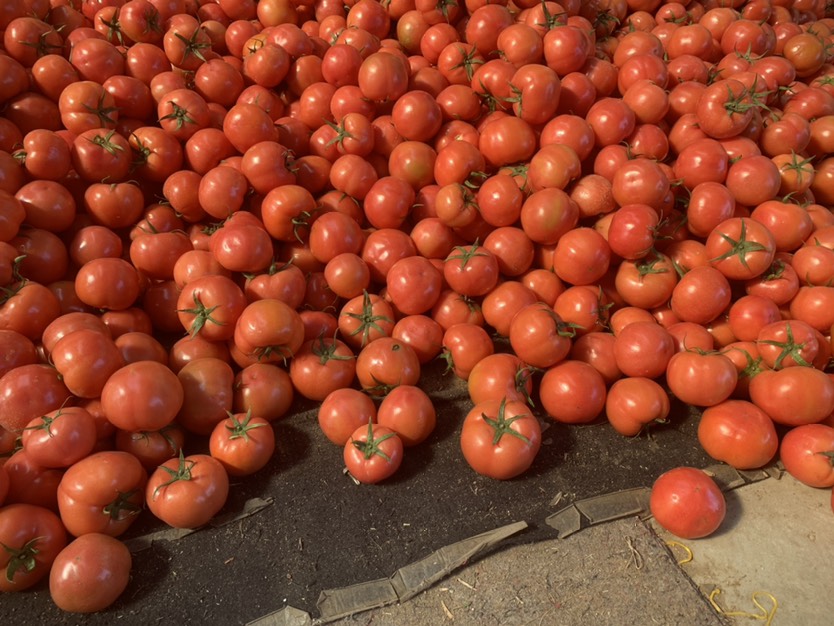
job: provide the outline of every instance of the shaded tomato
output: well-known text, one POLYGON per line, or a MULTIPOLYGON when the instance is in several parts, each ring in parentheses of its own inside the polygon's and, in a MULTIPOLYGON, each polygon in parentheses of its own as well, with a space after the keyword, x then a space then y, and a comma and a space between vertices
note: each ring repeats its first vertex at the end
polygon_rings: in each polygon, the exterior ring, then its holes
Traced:
POLYGON ((398 434, 404 446, 408 447, 416 445, 426 440, 434 430, 436 423, 436 413, 434 405, 427 393, 418 387, 411 385, 400 385, 393 389, 384 397, 377 410, 377 424, 389 428, 398 434))
POLYGON ((320 427, 327 439, 339 446, 344 446, 348 441, 353 433, 376 418, 377 410, 373 400, 366 394, 354 388, 346 387, 332 391, 322 402, 317 413, 317 419, 320 427))
POLYGON ((333 337, 320 336, 305 342, 296 352, 289 364, 289 373, 294 389, 304 397, 317 401, 322 401, 332 392, 338 389, 350 386, 354 380, 356 368, 354 353, 347 344, 333 337))

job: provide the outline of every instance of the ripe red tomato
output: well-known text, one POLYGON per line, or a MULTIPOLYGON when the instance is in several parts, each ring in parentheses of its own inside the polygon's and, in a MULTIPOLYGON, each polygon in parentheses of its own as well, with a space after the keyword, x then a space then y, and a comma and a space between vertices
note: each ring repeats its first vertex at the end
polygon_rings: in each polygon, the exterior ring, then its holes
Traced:
POLYGON ((229 413, 229 417, 216 425, 209 438, 209 448, 211 456, 220 461, 230 476, 244 476, 252 474, 263 468, 271 459, 275 450, 275 433, 269 422, 261 417, 253 416, 250 411, 245 414, 233 414, 229 413))
POLYGON ((182 385, 177 377, 167 366, 155 361, 139 361, 124 366, 111 375, 102 389, 101 400, 103 411, 108 420, 118 428, 132 431, 161 429, 173 421, 183 404, 184 394, 182 385))
POLYGON ((381 337, 363 347, 357 356, 356 363, 356 373, 357 379, 362 389, 374 396, 384 395, 389 391, 399 385, 416 385, 419 381, 421 370, 420 364, 416 354, 410 346, 392 337, 381 337))
POLYGON ((794 478, 810 486, 820 488, 826 488, 834 486, 834 466, 831 461, 834 450, 834 428, 824 424, 808 424, 798 426, 787 432, 783 438, 779 449, 780 453, 780 458, 786 469, 794 478))
POLYGON ((436 423, 436 413, 434 405, 427 393, 418 387, 410 385, 399 385, 384 397, 377 410, 377 421, 380 426, 388 427, 398 434, 404 446, 408 447, 416 445, 426 440, 434 430, 436 423))
POLYGON ((738 372, 732 361, 723 354, 716 352, 706 352, 692 349, 677 352, 669 359, 666 371, 666 380, 671 392, 681 401, 697 406, 710 407, 723 402, 728 399, 737 386, 738 372))
POLYGON ((529 469, 538 453, 541 443, 541 426, 526 404, 517 401, 502 399, 483 402, 475 405, 466 416, 460 437, 461 450, 468 464, 478 473, 496 479, 505 480, 518 476, 529 469))
POLYGON ((614 382, 608 390, 605 405, 605 411, 609 422, 616 431, 625 436, 636 436, 645 428, 654 423, 665 423, 670 411, 670 401, 665 389, 658 383, 652 379, 643 377, 625 377, 614 382))
POLYGON ((289 375, 295 390, 303 396, 316 401, 322 401, 333 391, 350 386, 353 382, 356 370, 355 355, 347 344, 338 339, 321 336, 317 338, 306 341, 296 352, 289 364, 289 375))
POLYGON ((698 469, 689 467, 679 467, 662 474, 653 484, 650 500, 650 510, 655 519, 664 529, 683 539, 694 539, 706 537, 716 531, 723 521, 726 513, 726 505, 724 497, 714 480, 704 472, 698 469))
POLYGON ((581 360, 567 359, 548 369, 543 376, 539 385, 539 394, 543 408, 552 419, 560 423, 577 424, 592 422, 599 416, 605 407, 606 395, 606 384, 602 374, 590 364, 581 360))
POLYGON ((368 421, 367 426, 360 426, 351 434, 344 447, 343 458, 348 471, 357 480, 366 484, 374 484, 386 479, 393 475, 401 465, 403 456, 403 443, 398 434, 389 428, 368 421))
POLYGON ((743 400, 728 400, 714 405, 704 410, 701 416, 698 427, 698 439, 703 448, 712 458, 726 463, 739 470, 754 469, 764 466, 773 459, 779 446, 778 436, 772 420, 760 409, 750 402, 743 400))
POLYGON ((63 407, 32 420, 24 429, 21 440, 26 453, 35 463, 48 468, 66 468, 85 457, 92 452, 97 442, 97 433, 94 418, 87 410, 81 407, 63 407))
POLYGON ((791 426, 820 422, 834 412, 834 380, 816 367, 788 367, 777 371, 766 369, 758 373, 750 380, 749 389, 750 401, 766 412, 775 423, 791 426))
POLYGON ((31 587, 47 576, 56 557, 65 546, 67 541, 66 531, 57 515, 45 508, 28 504, 10 504, 0 509, 0 543, 5 547, 0 554, 0 567, 5 572, 0 578, 0 591, 7 592, 20 591, 31 587))
POLYGON ((3 402, 3 410, 0 414, 0 426, 9 431, 17 432, 23 429, 31 420, 60 408, 71 396, 56 370, 46 364, 34 363, 19 366, 5 373, 0 379, 0 396, 3 402), (38 393, 32 393, 36 388, 38 393))
POLYGON ((90 613, 103 610, 112 604, 123 593, 129 581, 132 562, 130 551, 124 543, 108 535, 97 533, 88 533, 77 538, 60 551, 53 562, 49 576, 49 586, 50 596, 57 606, 65 611, 77 613, 90 613))
POLYGON ((561 361, 568 355, 575 332, 571 326, 563 321, 551 307, 541 302, 525 306, 512 317, 509 329, 509 339, 514 352, 521 360, 534 367, 545 368, 551 367, 561 361))
POLYGON ((467 386, 470 399, 475 405, 492 400, 499 401, 503 399, 529 404, 533 388, 532 376, 535 370, 524 363, 519 357, 511 353, 499 352, 482 357, 473 367, 468 377, 467 386))
POLYGON ((174 528, 197 528, 206 524, 219 512, 227 500, 229 488, 229 477, 222 463, 211 456, 200 454, 185 456, 181 453, 179 458, 170 460, 162 465, 149 477, 145 493, 147 505, 151 512, 161 520, 174 528))

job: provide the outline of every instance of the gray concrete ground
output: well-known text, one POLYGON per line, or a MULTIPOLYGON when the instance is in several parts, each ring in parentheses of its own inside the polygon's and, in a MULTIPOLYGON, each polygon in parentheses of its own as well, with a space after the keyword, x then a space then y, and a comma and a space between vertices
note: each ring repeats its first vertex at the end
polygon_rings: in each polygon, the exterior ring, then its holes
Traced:
MULTIPOLYGON (((830 503, 830 491, 807 488, 786 475, 750 484, 727 493, 727 516, 719 532, 705 540, 679 541, 651 521, 629 518, 593 526, 564 538, 498 549, 463 566, 421 594, 405 602, 393 604, 331 622, 342 625, 407 626, 427 625, 484 626, 651 624, 693 626, 760 624, 780 626, 821 626, 834 623, 834 547, 834 517, 830 503)), ((285 620, 269 615, 260 624, 309 624, 308 618, 285 620)))

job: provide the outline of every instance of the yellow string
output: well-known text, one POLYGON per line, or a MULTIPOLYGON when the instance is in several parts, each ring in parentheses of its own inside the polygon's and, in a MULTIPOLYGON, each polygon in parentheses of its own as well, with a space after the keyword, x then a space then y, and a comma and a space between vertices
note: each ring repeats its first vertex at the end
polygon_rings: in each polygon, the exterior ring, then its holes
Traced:
POLYGON ((679 547, 685 552, 686 556, 682 559, 677 561, 677 565, 682 565, 688 563, 692 561, 694 557, 692 550, 684 544, 677 541, 667 541, 666 545, 670 547, 679 547))
POLYGON ((753 604, 760 612, 756 613, 752 613, 743 611, 725 611, 717 602, 716 597, 722 592, 717 586, 708 596, 709 602, 718 613, 729 617, 745 617, 754 619, 765 622, 765 626, 771 626, 776 614, 778 607, 778 603, 775 597, 771 593, 760 591, 754 591, 751 597, 753 604), (759 599, 761 597, 767 598, 773 606, 769 610, 764 607, 759 599))

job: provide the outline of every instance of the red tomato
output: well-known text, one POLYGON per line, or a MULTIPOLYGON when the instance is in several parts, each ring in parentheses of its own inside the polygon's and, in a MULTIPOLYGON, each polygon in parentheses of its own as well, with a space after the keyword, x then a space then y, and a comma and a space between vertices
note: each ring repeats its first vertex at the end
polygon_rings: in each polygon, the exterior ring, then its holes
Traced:
POLYGON ((339 314, 338 320, 339 330, 346 343, 354 348, 361 348, 382 337, 387 337, 391 335, 395 321, 394 311, 391 305, 376 294, 371 294, 366 291, 362 295, 354 297, 343 306, 339 314))
POLYGON ((713 479, 699 469, 688 467, 679 467, 662 474, 653 484, 650 500, 650 510, 658 524, 671 533, 683 539, 695 539, 705 537, 716 531, 724 520, 726 509, 724 496, 713 479))
POLYGON ((252 474, 263 468, 271 459, 275 450, 275 433, 269 422, 261 417, 253 416, 250 411, 245 414, 229 414, 229 417, 216 425, 209 438, 209 448, 211 456, 220 461, 230 476, 244 476, 252 474))
POLYGON ((769 415, 776 423, 791 426, 820 422, 834 412, 834 380, 823 372, 812 367, 801 367, 789 367, 779 370, 764 370, 754 376, 750 381, 749 390, 750 400, 769 415))
POLYGON ((86 457, 69 468, 62 478, 58 488, 58 506, 63 523, 71 534, 78 536, 92 532, 118 536, 124 533, 137 518, 144 504, 144 488, 148 475, 137 458, 128 453, 119 451, 104 451, 86 457))
POLYGON ((744 470, 760 468, 772 460, 779 446, 779 440, 772 420, 760 409, 750 402, 742 400, 728 400, 714 405, 704 410, 701 416, 698 427, 698 439, 705 452, 715 459, 724 462, 737 469, 744 470))
POLYGON ((233 389, 233 411, 240 413, 245 413, 249 411, 269 421, 275 421, 285 416, 293 401, 294 394, 291 379, 285 370, 273 364, 267 363, 254 363, 245 367, 236 374, 233 389))
POLYGON ((673 290, 670 302, 672 310, 680 320, 706 324, 717 318, 731 302, 731 288, 728 280, 722 272, 711 266, 699 266, 691 269, 682 276, 673 290))
POLYGON ((509 328, 509 339, 514 352, 521 360, 534 367, 548 368, 563 360, 569 353, 572 340, 576 333, 570 324, 565 323, 551 307, 541 302, 524 306, 513 316, 509 328))
POLYGON ((85 457, 93 451, 97 441, 97 433, 94 419, 86 409, 79 407, 63 407, 39 417, 29 423, 23 431, 22 440, 23 447, 27 454, 35 463, 48 468, 66 468, 85 457))
POLYGON ((462 452, 468 464, 478 473, 495 479, 506 480, 517 476, 528 470, 538 453, 541 443, 541 428, 538 421, 529 410, 527 405, 521 402, 503 399, 483 402, 475 405, 466 416, 460 438, 462 452))
POLYGON ((493 400, 497 401, 503 399, 525 403, 529 403, 533 389, 532 382, 532 376, 535 370, 527 365, 517 356, 511 353, 499 352, 483 357, 473 367, 467 381, 467 387, 470 399, 475 404, 493 400))
POLYGON ((4 592, 20 591, 31 587, 48 575, 55 558, 65 546, 67 539, 66 532, 57 515, 44 508, 27 504, 11 504, 0 509, 0 544, 5 547, 0 555, 0 568, 4 569, 4 574, 0 579, 0 590, 4 592))
POLYGON ((356 363, 356 377, 363 390, 375 396, 384 395, 392 389, 400 385, 416 385, 419 381, 421 370, 419 361, 415 352, 410 346, 392 337, 381 337, 363 347, 357 356, 356 363))
POLYGON ((665 423, 670 411, 670 401, 665 389, 652 379, 641 377, 626 377, 615 381, 608 390, 605 406, 606 415, 610 424, 616 431, 625 436, 636 436, 645 428, 654 423, 665 423))
POLYGON ((434 430, 436 423, 436 412, 431 398, 419 387, 408 385, 399 385, 386 395, 377 410, 377 421, 379 425, 389 428, 398 434, 404 446, 408 447, 416 445, 426 440, 434 430))
POLYGON ((789 473, 799 481, 812 487, 827 488, 834 486, 834 466, 831 461, 834 450, 834 427, 822 424, 808 424, 798 426, 787 432, 783 438, 780 447, 780 459, 789 473))
POLYGON ((709 235, 706 241, 706 253, 712 266, 716 268, 729 279, 747 280, 763 274, 770 266, 774 259, 776 248, 774 237, 765 225, 748 218, 730 218, 716 226, 709 235))
POLYGON ((116 371, 106 382, 101 393, 102 408, 107 419, 118 428, 132 431, 161 429, 173 421, 183 404, 184 394, 182 385, 177 377, 167 366, 155 361, 139 361, 125 366, 116 371))
POLYGON ((318 410, 317 418, 321 430, 330 441, 339 446, 344 446, 355 431, 376 419, 377 409, 373 401, 367 394, 355 389, 347 387, 332 391, 322 402, 318 410))
POLYGON ((305 397, 319 402, 323 400, 332 392, 338 389, 350 386, 353 382, 356 370, 355 355, 347 344, 338 339, 319 336, 318 338, 306 341, 296 352, 289 364, 289 374, 295 390, 305 397))
POLYGON ((618 332, 615 332, 614 355, 617 366, 624 375, 651 378, 656 378, 666 372, 667 365, 675 353, 676 346, 671 334, 662 326, 653 320, 651 321, 636 321, 627 325, 618 332))
POLYGON ((146 489, 146 502, 150 511, 162 521, 176 528, 197 528, 206 524, 219 512, 227 500, 229 488, 229 477, 223 465, 216 459, 208 455, 200 454, 185 456, 181 453, 179 458, 170 460, 160 466, 149 478, 146 489))
POLYGON ((486 330, 481 325, 463 322, 448 327, 444 333, 442 340, 443 349, 441 355, 447 362, 447 370, 451 370, 460 378, 467 380, 475 366, 486 357, 494 353, 495 349, 493 342, 486 330))
POLYGON ((186 432, 174 422, 157 431, 130 431, 120 430, 116 431, 115 444, 116 450, 129 453, 140 461, 146 470, 152 470, 169 459, 176 457, 183 446, 186 432))
POLYGON ((389 428, 369 422, 366 426, 361 426, 354 431, 345 444, 343 456, 347 469, 356 480, 366 484, 375 484, 393 475, 401 465, 403 456, 403 443, 398 434, 389 428))
POLYGON ((560 423, 577 424, 593 422, 605 408, 606 394, 606 384, 602 374, 590 364, 580 360, 566 359, 546 371, 539 385, 539 394, 543 408, 552 419, 560 423))
POLYGON ((32 363, 19 366, 5 373, 0 379, 0 397, 3 403, 3 410, 0 414, 0 426, 7 430, 16 432, 22 430, 31 420, 60 408, 72 396, 53 367, 39 363, 32 363))
POLYGON ((697 406, 710 407, 726 401, 737 387, 738 373, 732 361, 721 353, 709 353, 696 350, 683 350, 675 353, 668 362, 666 373, 666 380, 671 392, 683 402, 697 406))
POLYGON ((115 602, 125 589, 130 579, 132 560, 130 552, 124 543, 108 535, 97 533, 88 533, 74 540, 58 553, 52 565, 49 577, 50 596, 57 606, 65 611, 77 613, 90 613, 103 610, 115 602))

